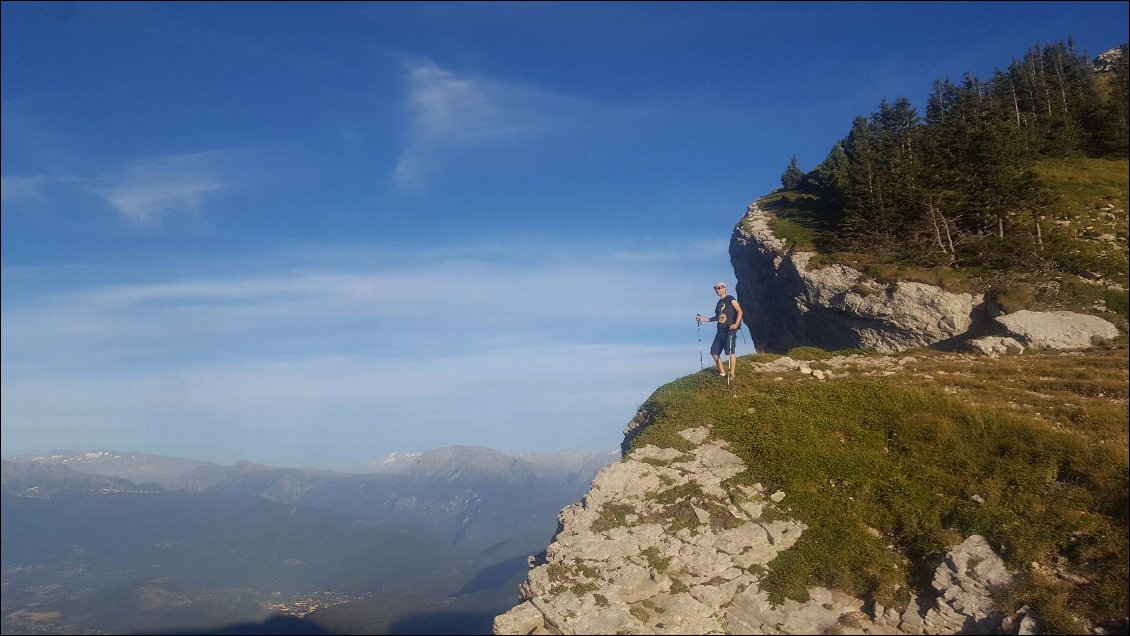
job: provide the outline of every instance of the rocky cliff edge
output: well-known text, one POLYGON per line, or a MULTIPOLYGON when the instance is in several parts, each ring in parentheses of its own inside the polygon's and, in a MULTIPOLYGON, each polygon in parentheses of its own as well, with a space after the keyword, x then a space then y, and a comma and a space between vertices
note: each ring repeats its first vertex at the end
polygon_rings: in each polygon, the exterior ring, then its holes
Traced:
MULTIPOLYGON (((1011 584, 1014 575, 983 537, 973 534, 951 549, 934 571, 931 591, 917 597, 901 610, 825 588, 810 586, 807 601, 771 599, 759 584, 775 557, 795 544, 807 527, 787 517, 784 492, 767 493, 758 483, 748 487, 731 479, 747 467, 707 425, 680 431, 691 451, 647 445, 632 449, 631 442, 652 420, 642 409, 625 430, 624 459, 599 472, 585 498, 560 512, 558 532, 544 554, 531 558, 528 578, 519 588, 520 604, 494 621, 494 634, 802 634, 819 633, 868 634, 1040 633, 1039 618, 1025 607, 1007 617, 996 612, 992 595, 1011 584)), ((840 265, 809 268, 813 253, 793 252, 770 231, 769 216, 754 202, 734 230, 729 250, 747 323, 760 349, 779 352, 807 344, 827 349, 861 349, 891 353, 914 347, 945 345, 968 348, 992 355, 1032 348, 1072 349, 1089 347, 1096 339, 1117 337, 1117 328, 1100 318, 1067 312, 1017 312, 1006 316, 994 315, 982 295, 958 294, 920 283, 879 284, 856 270, 840 265)), ((826 376, 786 357, 754 367, 798 369, 822 381, 826 376)))
POLYGON ((1096 340, 1117 338, 1118 328, 1102 318, 1065 311, 1051 312, 1022 311, 1002 316, 982 294, 952 293, 935 286, 913 282, 880 283, 852 268, 837 263, 814 268, 814 253, 794 251, 770 230, 772 215, 753 202, 732 233, 729 252, 737 280, 736 294, 745 312, 745 323, 758 350, 783 353, 796 346, 815 346, 827 350, 854 349, 891 353, 918 347, 966 348, 992 354, 1027 348, 1074 349, 1090 347, 1096 340))
POLYGON ((821 633, 868 634, 1035 633, 1038 619, 1024 612, 1005 617, 994 612, 991 593, 1011 582, 1013 576, 982 536, 973 535, 952 550, 934 572, 935 598, 918 599, 901 611, 821 587, 808 588, 809 600, 774 603, 758 585, 770 562, 799 539, 807 527, 785 517, 778 505, 787 497, 784 492, 767 493, 760 485, 731 485, 727 480, 745 470, 745 464, 704 426, 679 433, 695 446, 689 451, 645 445, 599 473, 585 499, 562 510, 559 531, 541 558, 532 557, 528 579, 519 587, 520 605, 495 619, 494 634, 810 634, 821 633))

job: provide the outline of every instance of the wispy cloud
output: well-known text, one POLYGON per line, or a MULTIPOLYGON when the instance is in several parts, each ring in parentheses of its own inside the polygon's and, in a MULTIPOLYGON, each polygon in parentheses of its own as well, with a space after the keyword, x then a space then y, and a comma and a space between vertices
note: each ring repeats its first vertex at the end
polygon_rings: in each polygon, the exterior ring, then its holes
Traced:
POLYGON ((220 193, 250 186, 261 179, 263 154, 254 149, 240 148, 164 155, 135 160, 87 174, 77 172, 68 174, 6 175, 2 177, 2 200, 5 206, 31 203, 44 204, 65 196, 65 190, 80 191, 102 199, 127 222, 137 227, 154 227, 172 215, 198 215, 205 206, 207 199, 220 193))
POLYGON ((128 223, 140 227, 154 227, 170 216, 200 214, 210 197, 260 182, 266 172, 262 167, 268 156, 261 147, 237 147, 153 155, 117 162, 75 150, 72 140, 53 132, 52 127, 43 122, 39 110, 30 103, 3 101, 2 124, 7 163, 21 165, 23 174, 5 174, 2 178, 2 197, 4 205, 57 204, 76 192, 100 198, 128 223), (20 160, 7 162, 8 149, 20 160))
POLYGON ((415 347, 410 334, 428 329, 436 346, 479 347, 502 341, 516 343, 560 332, 560 324, 591 338, 620 338, 638 331, 642 313, 654 330, 685 323, 699 307, 694 293, 717 275, 702 272, 705 252, 687 249, 597 252, 589 247, 560 245, 508 256, 506 261, 471 254, 426 261, 403 256, 412 266, 382 264, 366 270, 306 272, 298 275, 266 271, 239 278, 103 286, 8 303, 2 324, 5 359, 19 357, 38 366, 75 368, 74 351, 81 350, 98 361, 159 360, 171 356, 209 359, 237 355, 293 356, 315 351, 344 354, 362 347, 395 355, 415 347))
POLYGON ((232 171, 239 151, 216 150, 196 153, 173 154, 129 162, 91 188, 128 221, 139 226, 152 226, 171 214, 198 214, 206 196, 239 186, 239 176, 232 171))
POLYGON ((43 200, 45 187, 51 182, 50 178, 43 175, 33 175, 29 176, 6 176, 0 177, 0 201, 6 205, 21 200, 43 200))
POLYGON ((557 245, 547 243, 501 257, 491 248, 452 255, 428 248, 379 263, 292 273, 282 269, 261 269, 238 276, 95 286, 51 294, 24 282, 30 294, 6 301, 0 328, 4 444, 82 445, 69 436, 80 423, 87 439, 134 435, 134 449, 207 437, 274 455, 313 445, 338 454, 353 452, 378 456, 392 451, 458 443, 522 450, 567 446, 613 447, 635 408, 656 385, 692 369, 697 358, 693 314, 711 307, 709 283, 717 277, 715 248, 695 243, 612 249, 605 243, 557 245))
POLYGON ((416 61, 406 65, 408 90, 405 107, 410 121, 402 152, 392 176, 392 183, 399 191, 418 191, 424 186, 428 173, 434 169, 446 151, 509 141, 532 139, 564 125, 567 119, 595 106, 580 100, 481 76, 461 75, 441 67, 430 61, 416 61))
POLYGON ((602 450, 616 447, 634 410, 657 385, 692 369, 686 349, 664 345, 583 344, 566 343, 454 354, 440 350, 424 352, 414 360, 357 356, 313 357, 285 360, 251 360, 153 370, 122 368, 98 374, 5 377, 3 388, 4 449, 46 447, 115 448, 189 456, 204 439, 226 460, 245 459, 274 463, 287 456, 304 464, 359 463, 399 450, 417 450, 457 444, 489 446, 510 452, 570 448, 602 450))

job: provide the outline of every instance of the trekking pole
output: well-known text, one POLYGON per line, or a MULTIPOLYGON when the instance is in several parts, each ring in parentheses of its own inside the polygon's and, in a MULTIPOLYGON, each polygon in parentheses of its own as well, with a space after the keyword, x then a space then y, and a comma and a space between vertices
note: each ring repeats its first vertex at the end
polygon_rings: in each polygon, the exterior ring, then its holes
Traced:
POLYGON ((743 338, 743 342, 749 344, 751 348, 751 354, 757 354, 756 348, 752 340, 752 335, 750 340, 747 342, 744 332, 741 332, 743 338))
POLYGON ((701 334, 701 321, 697 319, 696 315, 696 323, 698 327, 698 339, 700 358, 700 371, 704 370, 703 355, 702 343, 701 334))
POLYGON ((729 351, 732 356, 729 372, 727 375, 727 386, 729 387, 734 377, 734 368, 737 355, 736 352, 736 339, 734 330, 731 330, 729 334, 729 351))

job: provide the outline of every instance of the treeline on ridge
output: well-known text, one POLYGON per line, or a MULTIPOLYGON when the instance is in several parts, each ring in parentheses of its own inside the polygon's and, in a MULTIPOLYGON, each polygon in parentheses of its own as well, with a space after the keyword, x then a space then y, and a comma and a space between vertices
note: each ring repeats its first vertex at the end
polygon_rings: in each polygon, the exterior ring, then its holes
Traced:
MULTIPOLYGON (((820 230, 821 251, 866 252, 883 261, 934 267, 944 266, 1026 270, 1047 269, 1084 273, 1097 267, 1052 229, 1046 220, 1055 202, 1035 169, 1041 160, 1080 157, 1126 159, 1130 142, 1127 125, 1128 99, 1127 44, 1123 44, 1113 71, 1098 73, 1070 39, 1045 46, 1036 45, 985 81, 967 72, 960 83, 935 80, 923 118, 906 97, 883 101, 870 117, 856 116, 849 133, 834 145, 826 159, 807 175, 801 172, 794 157, 781 179, 785 189, 816 197, 811 213, 820 230)), ((1125 258, 1114 273, 1125 275, 1125 258)))

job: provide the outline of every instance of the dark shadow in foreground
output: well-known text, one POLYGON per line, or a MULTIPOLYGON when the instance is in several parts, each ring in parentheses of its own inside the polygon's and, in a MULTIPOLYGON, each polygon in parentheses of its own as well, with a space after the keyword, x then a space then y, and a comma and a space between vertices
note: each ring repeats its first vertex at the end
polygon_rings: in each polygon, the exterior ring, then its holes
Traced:
POLYGON ((277 615, 258 623, 242 623, 206 630, 191 630, 172 632, 159 632, 154 636, 171 636, 175 634, 182 634, 199 636, 240 635, 329 635, 333 633, 316 624, 296 617, 277 615))
POLYGON ((518 582, 522 580, 529 569, 526 555, 519 555, 483 569, 476 574, 474 578, 460 589, 457 596, 478 592, 495 588, 506 584, 513 579, 518 579, 512 587, 516 587, 518 582))
POLYGON ((443 634, 474 635, 487 635, 492 633, 494 613, 458 612, 438 612, 421 614, 399 620, 392 624, 387 634, 396 635, 439 635, 443 634))

